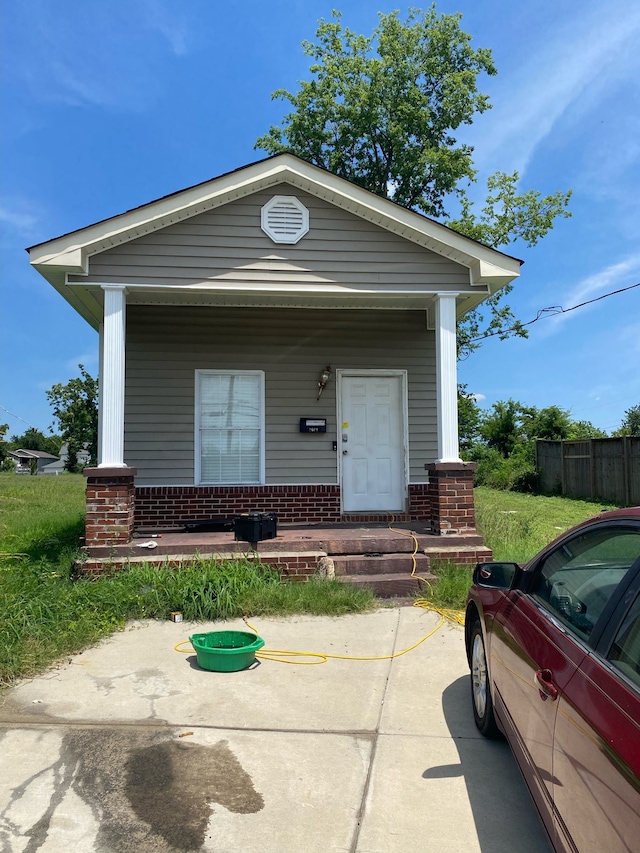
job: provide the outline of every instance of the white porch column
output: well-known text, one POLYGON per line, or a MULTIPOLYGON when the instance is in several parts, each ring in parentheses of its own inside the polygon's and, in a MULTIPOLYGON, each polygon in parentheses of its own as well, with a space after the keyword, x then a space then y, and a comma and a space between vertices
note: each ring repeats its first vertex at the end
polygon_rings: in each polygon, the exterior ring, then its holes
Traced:
POLYGON ((99 379, 98 386, 98 420, 97 443, 97 464, 100 465, 102 457, 103 411, 103 396, 104 354, 104 322, 99 324, 99 356, 98 375, 99 379))
POLYGON ((461 462, 459 453, 457 394, 457 358, 456 335, 456 298, 459 294, 446 292, 435 294, 436 357, 437 397, 438 462, 461 462))
POLYGON ((105 285, 101 286, 104 292, 104 321, 101 339, 100 401, 101 405, 99 463, 99 468, 126 467, 124 461, 124 422, 126 292, 125 285, 105 285))

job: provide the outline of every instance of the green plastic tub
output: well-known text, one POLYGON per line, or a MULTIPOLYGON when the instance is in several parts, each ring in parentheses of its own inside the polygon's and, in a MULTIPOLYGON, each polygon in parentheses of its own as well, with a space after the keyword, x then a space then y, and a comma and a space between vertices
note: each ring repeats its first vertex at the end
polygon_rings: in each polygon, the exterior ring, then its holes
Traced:
POLYGON ((190 641, 196 653, 198 666, 206 670, 222 672, 233 672, 245 669, 255 661, 255 653, 265 645, 264 640, 256 634, 243 631, 235 631, 229 630, 195 634, 190 637, 190 641))

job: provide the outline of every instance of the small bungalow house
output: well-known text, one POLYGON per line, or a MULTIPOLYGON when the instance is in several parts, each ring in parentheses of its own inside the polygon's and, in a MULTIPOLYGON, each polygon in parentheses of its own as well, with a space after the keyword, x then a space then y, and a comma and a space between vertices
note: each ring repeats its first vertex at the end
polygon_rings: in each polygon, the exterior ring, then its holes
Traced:
POLYGON ((424 521, 434 534, 474 532, 472 465, 460 461, 457 424, 456 319, 517 276, 521 262, 289 154, 280 154, 30 248, 30 262, 100 334, 100 394, 99 465, 87 470, 87 545, 128 542, 136 524, 170 525, 187 519, 225 517, 248 511, 276 512, 280 522, 383 521, 391 511, 397 519, 424 521))
MULTIPOLYGON (((42 473, 46 475, 58 475, 65 472, 69 454, 69 444, 66 442, 61 445, 59 459, 44 466, 42 473)), ((77 459, 78 467, 86 467, 90 461, 90 454, 86 446, 77 453, 77 459)))
POLYGON ((46 466, 58 460, 58 457, 47 452, 27 449, 19 449, 7 452, 14 462, 15 472, 19 474, 38 474, 43 473, 46 466))

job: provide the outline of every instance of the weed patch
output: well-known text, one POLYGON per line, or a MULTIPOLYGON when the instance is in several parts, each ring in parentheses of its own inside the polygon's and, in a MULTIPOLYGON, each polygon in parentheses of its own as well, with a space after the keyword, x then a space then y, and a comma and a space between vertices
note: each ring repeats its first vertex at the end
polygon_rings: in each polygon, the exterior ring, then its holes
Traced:
POLYGON ((423 584, 418 592, 420 597, 424 598, 437 608, 441 610, 464 610, 468 591, 472 580, 472 566, 459 565, 449 560, 433 560, 431 570, 437 581, 427 586, 423 584))
POLYGON ((561 497, 549 497, 495 490, 483 487, 474 489, 477 527, 484 537, 486 545, 493 550, 494 559, 522 563, 526 562, 548 543, 574 525, 605 510, 615 508, 614 504, 578 500, 561 497))
POLYGON ((226 561, 196 560, 178 569, 145 564, 96 578, 74 578, 72 568, 83 531, 84 478, 67 475, 56 478, 7 476, 0 474, 0 498, 4 515, 0 532, 0 686, 6 686, 19 677, 30 676, 122 629, 129 619, 167 619, 172 611, 181 611, 186 621, 216 621, 244 615, 278 615, 300 613, 335 615, 366 610, 376 606, 373 594, 328 579, 313 579, 308 583, 281 583, 278 571, 245 557, 226 561))

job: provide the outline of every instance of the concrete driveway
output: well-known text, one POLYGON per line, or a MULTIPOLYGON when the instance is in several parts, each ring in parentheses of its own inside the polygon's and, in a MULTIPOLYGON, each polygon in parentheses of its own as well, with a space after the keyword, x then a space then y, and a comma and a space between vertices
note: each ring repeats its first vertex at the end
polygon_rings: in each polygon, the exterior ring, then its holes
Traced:
MULTIPOLYGON (((20 684, 4 696, 0 710, 0 850, 15 853, 172 853, 176 851, 214 851, 218 853, 431 853, 513 853, 549 853, 550 847, 507 744, 480 738, 473 725, 462 628, 446 625, 412 652, 389 661, 335 661, 303 667, 264 660, 237 674, 201 671, 193 655, 179 654, 173 646, 196 631, 218 630, 222 624, 136 623, 103 644, 74 657, 46 675, 20 684)), ((357 655, 387 655, 411 645, 437 625, 438 616, 414 607, 398 607, 338 618, 305 617, 251 620, 269 647, 357 655)), ((245 629, 240 620, 223 626, 245 629)))

